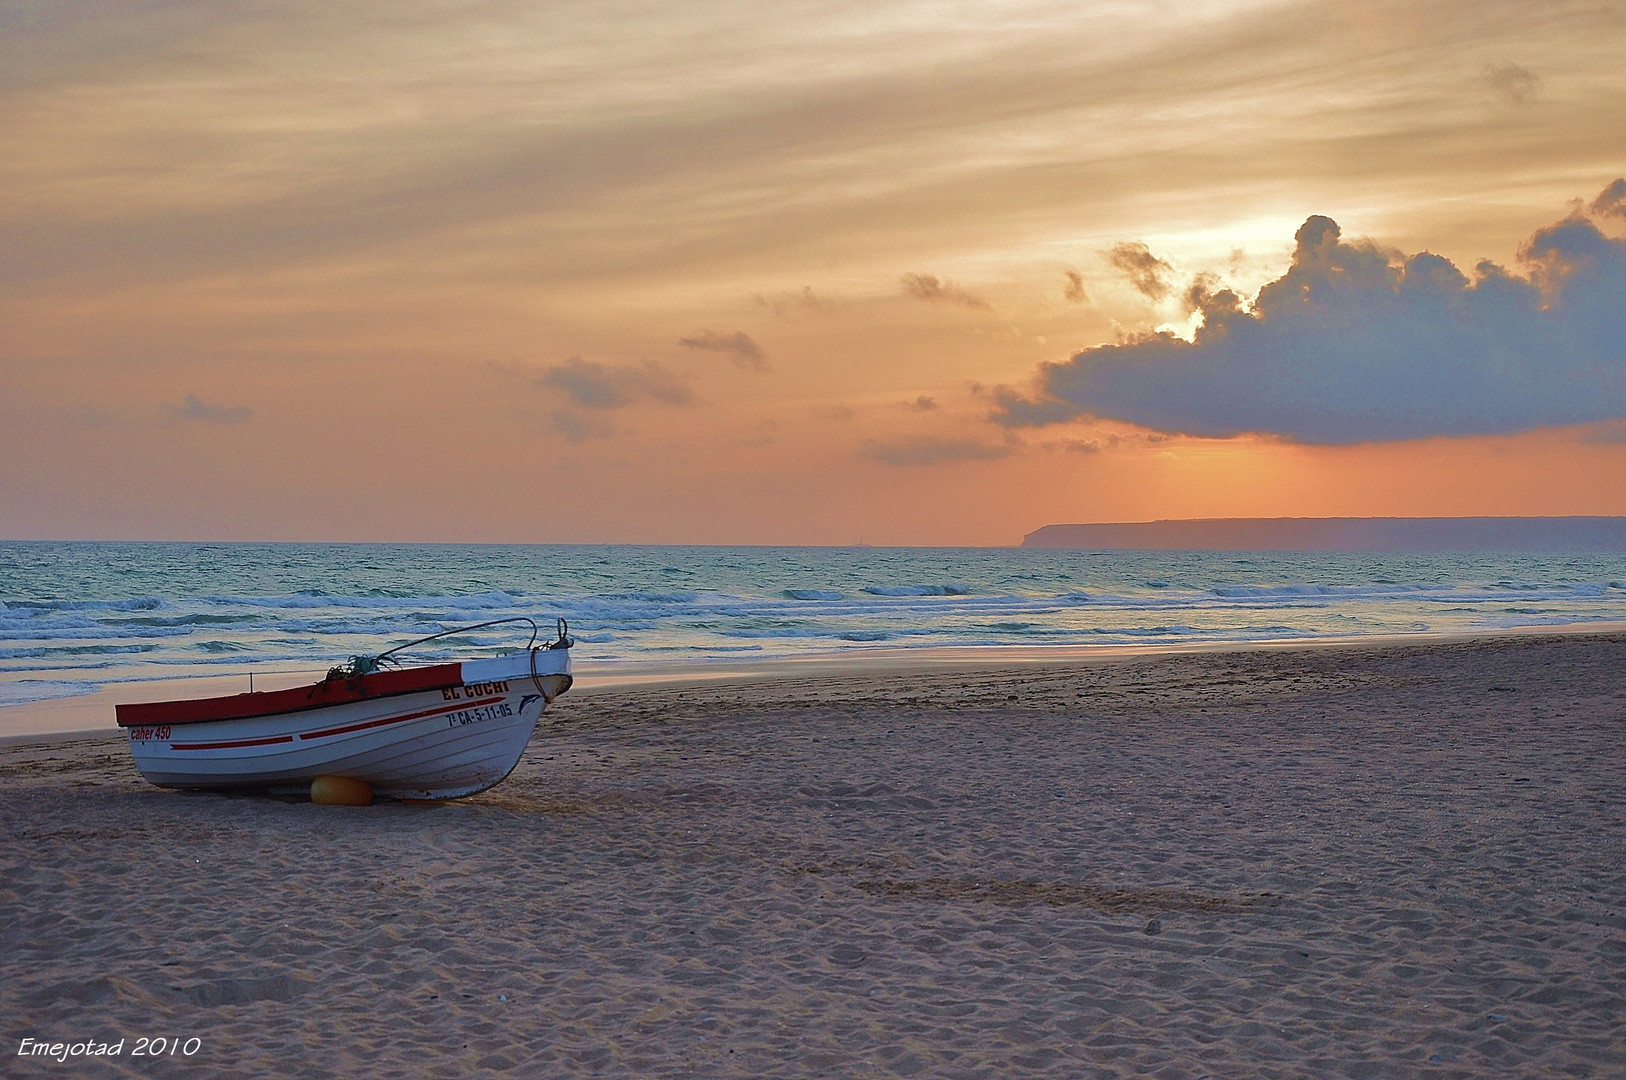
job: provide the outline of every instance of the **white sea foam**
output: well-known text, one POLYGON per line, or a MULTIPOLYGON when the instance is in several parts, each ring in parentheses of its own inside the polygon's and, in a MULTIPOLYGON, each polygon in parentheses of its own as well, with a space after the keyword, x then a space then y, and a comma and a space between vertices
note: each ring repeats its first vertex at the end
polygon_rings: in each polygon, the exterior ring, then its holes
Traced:
POLYGON ((929 585, 865 586, 862 592, 878 596, 899 597, 940 596, 961 596, 970 591, 966 586, 947 584, 933 584, 929 585))
POLYGON ((68 680, 19 679, 15 681, 0 682, 0 708, 88 694, 101 690, 101 686, 90 681, 68 680))
MULTIPOLYGON (((78 681, 118 667, 120 679, 183 666, 212 671, 274 662, 316 667, 465 624, 523 614, 549 633, 554 616, 568 618, 582 659, 618 661, 654 656, 799 655, 870 647, 1226 641, 1507 628, 1626 618, 1626 561, 1618 557, 1343 556, 1338 554, 1092 553, 1020 550, 979 551, 323 546, 36 545, 8 565, 18 546, 0 546, 0 672, 78 681), (107 573, 109 547, 119 548, 120 575, 107 573)), ((530 629, 519 625, 468 632, 418 648, 425 660, 524 646, 530 629)))

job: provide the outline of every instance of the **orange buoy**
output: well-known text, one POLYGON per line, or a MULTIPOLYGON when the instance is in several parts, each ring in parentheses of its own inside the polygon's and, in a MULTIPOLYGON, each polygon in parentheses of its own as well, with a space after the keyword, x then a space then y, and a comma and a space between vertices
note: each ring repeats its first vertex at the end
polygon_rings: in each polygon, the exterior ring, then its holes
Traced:
POLYGON ((369 806, 373 800, 373 792, 370 784, 362 780, 339 776, 323 775, 314 779, 311 784, 311 801, 319 805, 350 806, 369 806))

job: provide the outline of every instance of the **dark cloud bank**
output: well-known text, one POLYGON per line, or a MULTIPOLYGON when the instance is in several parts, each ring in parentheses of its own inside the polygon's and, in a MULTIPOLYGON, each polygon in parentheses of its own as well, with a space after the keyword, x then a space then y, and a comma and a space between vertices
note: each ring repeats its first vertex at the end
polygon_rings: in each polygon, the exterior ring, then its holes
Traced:
MULTIPOLYGON (((1593 220, 1626 216, 1626 180, 1616 180, 1591 205, 1592 218, 1580 212, 1535 233, 1518 253, 1522 274, 1482 261, 1471 279, 1442 257, 1425 252, 1407 258, 1364 241, 1345 242, 1335 221, 1314 215, 1298 231, 1291 269, 1264 287, 1247 310, 1239 296, 1200 275, 1185 296, 1203 320, 1191 343, 1167 333, 1143 335, 1080 352, 1067 361, 1040 365, 1034 396, 1000 387, 991 419, 1007 427, 1035 427, 1085 416, 1122 420, 1159 431, 1218 437, 1251 431, 1275 433, 1306 443, 1332 444, 1515 432, 1543 426, 1596 422, 1626 416, 1626 242, 1603 234, 1593 220)), ((1136 262, 1154 288, 1168 280, 1148 253, 1136 262)))

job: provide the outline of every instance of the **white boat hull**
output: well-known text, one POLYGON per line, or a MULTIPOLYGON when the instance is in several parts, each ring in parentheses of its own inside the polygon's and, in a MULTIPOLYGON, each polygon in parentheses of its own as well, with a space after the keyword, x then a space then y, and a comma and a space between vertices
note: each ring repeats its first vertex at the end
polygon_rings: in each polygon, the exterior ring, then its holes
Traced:
POLYGON ((530 654, 463 664, 464 680, 461 684, 273 715, 167 725, 147 724, 127 728, 137 770, 154 785, 176 788, 248 788, 307 792, 311 780, 323 774, 365 780, 380 797, 442 799, 478 793, 500 782, 513 770, 550 701, 570 686, 568 652, 539 650, 535 677, 530 654))

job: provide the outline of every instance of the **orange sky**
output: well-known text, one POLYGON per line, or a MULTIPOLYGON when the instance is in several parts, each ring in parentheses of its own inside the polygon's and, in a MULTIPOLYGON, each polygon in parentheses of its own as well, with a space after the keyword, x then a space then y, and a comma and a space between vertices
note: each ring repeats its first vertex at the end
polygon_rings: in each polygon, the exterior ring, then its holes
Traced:
POLYGON ((94 17, 41 8, 0 38, 0 537, 763 543, 1008 544, 1045 523, 1243 515, 1626 514, 1626 428, 1611 424, 1355 446, 1301 446, 1271 435, 1199 440, 1091 418, 1014 430, 989 422, 992 387, 1031 387, 1037 367, 1130 332, 1193 325, 1178 297, 1149 298, 1108 257, 1115 244, 1143 242, 1181 286, 1202 270, 1247 296, 1287 269, 1296 227, 1318 213, 1387 248, 1513 265, 1520 244, 1626 170, 1626 12, 1596 3, 696 3, 485 3, 108 5, 94 17))

